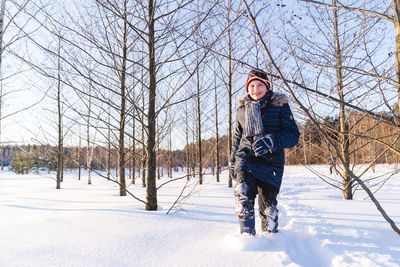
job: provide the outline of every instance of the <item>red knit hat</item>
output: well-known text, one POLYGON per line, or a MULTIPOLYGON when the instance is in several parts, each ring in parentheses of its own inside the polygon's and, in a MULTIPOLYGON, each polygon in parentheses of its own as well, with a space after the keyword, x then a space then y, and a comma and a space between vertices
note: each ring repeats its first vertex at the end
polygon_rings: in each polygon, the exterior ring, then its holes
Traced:
POLYGON ((268 80, 267 74, 264 71, 256 69, 254 69, 250 71, 246 82, 246 92, 248 92, 248 87, 251 82, 255 80, 258 80, 262 82, 266 85, 267 91, 271 90, 270 89, 270 84, 268 80))

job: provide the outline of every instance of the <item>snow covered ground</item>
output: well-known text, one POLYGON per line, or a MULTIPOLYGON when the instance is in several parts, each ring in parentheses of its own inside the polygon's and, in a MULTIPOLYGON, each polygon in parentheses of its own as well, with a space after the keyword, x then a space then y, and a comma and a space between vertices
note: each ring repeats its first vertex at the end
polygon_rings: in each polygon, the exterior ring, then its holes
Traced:
MULTIPOLYGON (((86 179, 78 181, 75 173, 67 173, 61 190, 55 190, 54 175, 44 174, 17 175, 10 172, 0 172, 0 266, 197 266, 400 266, 400 238, 384 220, 370 200, 361 200, 366 195, 360 191, 352 201, 343 200, 340 192, 325 184, 304 167, 287 166, 279 200, 280 230, 278 234, 262 234, 258 217, 256 223, 258 232, 256 237, 240 236, 234 209, 232 189, 227 187, 227 172, 223 171, 221 182, 216 184, 215 178, 210 175, 204 177, 204 184, 195 186, 195 180, 191 181, 183 195, 191 194, 169 214, 166 213, 182 190, 185 180, 169 183, 158 190, 159 211, 145 211, 143 204, 130 197, 118 197, 118 185, 92 174, 92 185, 87 185, 86 179)), ((400 226, 400 174, 395 174, 376 195, 392 219, 400 226)), ((139 183, 129 186, 129 191, 145 200, 145 191, 139 183)), ((377 166, 377 173, 387 171, 392 166, 377 166)), ((314 166, 319 170, 327 173, 328 166, 314 166)), ((162 178, 157 184, 167 181, 171 178, 162 178)))

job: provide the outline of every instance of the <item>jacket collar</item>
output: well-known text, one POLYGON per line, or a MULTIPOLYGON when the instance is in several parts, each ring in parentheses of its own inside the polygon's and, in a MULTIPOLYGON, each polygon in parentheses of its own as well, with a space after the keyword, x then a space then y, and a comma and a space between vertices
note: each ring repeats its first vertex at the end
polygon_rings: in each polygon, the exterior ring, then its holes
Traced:
MULTIPOLYGON (((267 101, 267 105, 270 103, 271 106, 280 106, 280 107, 289 102, 289 98, 285 95, 280 93, 277 93, 273 91, 269 91, 264 97, 264 98, 259 101, 267 101)), ((239 100, 239 106, 244 106, 246 101, 246 98, 248 98, 247 102, 248 100, 253 101, 248 94, 244 96, 239 100)))

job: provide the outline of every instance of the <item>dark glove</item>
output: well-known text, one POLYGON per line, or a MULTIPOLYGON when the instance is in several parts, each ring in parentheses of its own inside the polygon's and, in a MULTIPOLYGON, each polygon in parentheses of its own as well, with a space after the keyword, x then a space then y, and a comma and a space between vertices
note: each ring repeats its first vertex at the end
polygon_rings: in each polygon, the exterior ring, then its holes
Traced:
POLYGON ((256 136, 252 145, 252 148, 257 158, 258 157, 264 155, 273 151, 274 146, 274 142, 272 136, 269 134, 264 134, 256 136))

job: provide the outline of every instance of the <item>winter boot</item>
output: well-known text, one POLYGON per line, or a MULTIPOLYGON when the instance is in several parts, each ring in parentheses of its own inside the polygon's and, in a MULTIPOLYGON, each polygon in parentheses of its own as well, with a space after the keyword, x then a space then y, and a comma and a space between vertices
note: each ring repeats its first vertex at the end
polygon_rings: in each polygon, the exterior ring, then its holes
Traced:
POLYGON ((262 227, 262 231, 265 232, 275 233, 278 232, 278 209, 274 206, 270 206, 265 209, 265 217, 266 218, 262 217, 262 221, 261 223, 262 227))
POLYGON ((247 233, 251 235, 255 236, 256 232, 255 231, 255 218, 253 217, 252 219, 246 220, 240 220, 239 218, 240 234, 247 233))

